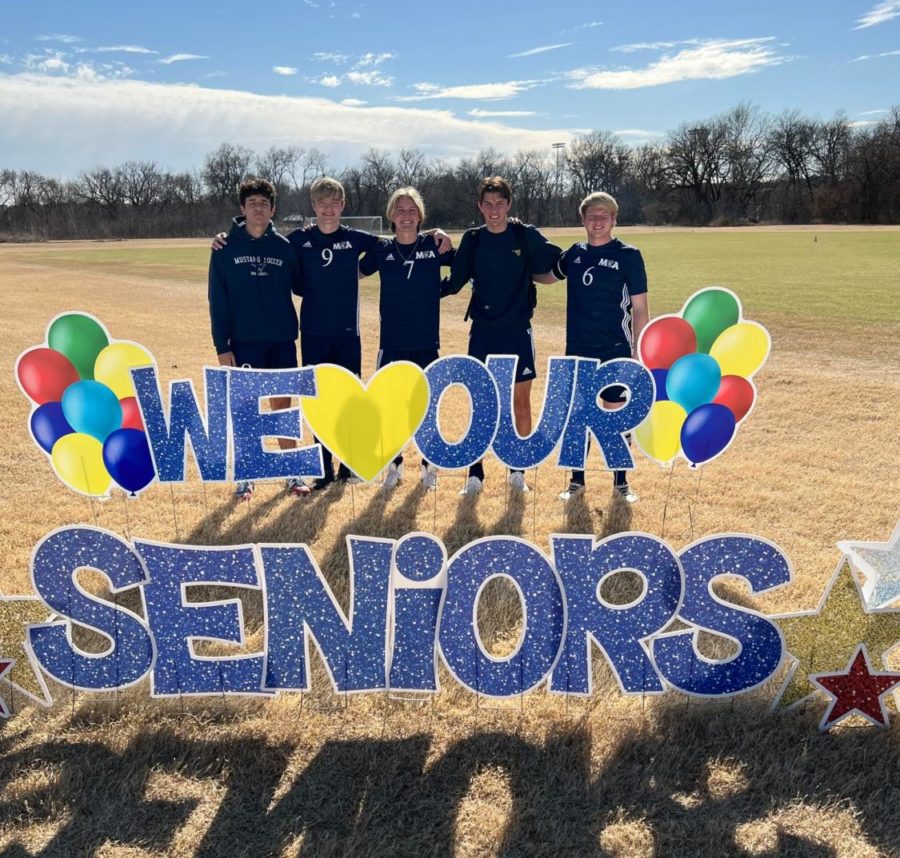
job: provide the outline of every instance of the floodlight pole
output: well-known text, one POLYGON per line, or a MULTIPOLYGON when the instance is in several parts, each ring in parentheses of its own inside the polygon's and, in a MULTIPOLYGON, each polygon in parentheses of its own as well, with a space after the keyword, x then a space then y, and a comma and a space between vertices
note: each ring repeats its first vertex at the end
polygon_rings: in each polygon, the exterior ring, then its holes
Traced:
POLYGON ((563 155, 567 145, 565 142, 557 142, 552 144, 552 148, 555 152, 556 156, 556 196, 557 218, 557 226, 562 222, 562 209, 561 190, 562 186, 561 177, 561 163, 563 155))

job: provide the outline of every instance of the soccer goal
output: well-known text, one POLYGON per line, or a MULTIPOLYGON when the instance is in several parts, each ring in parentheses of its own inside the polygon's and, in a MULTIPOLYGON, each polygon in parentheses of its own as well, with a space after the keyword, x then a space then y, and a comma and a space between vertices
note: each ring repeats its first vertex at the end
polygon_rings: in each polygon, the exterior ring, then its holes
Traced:
POLYGON ((349 227, 379 234, 383 233, 383 221, 382 216, 342 216, 341 223, 349 227))

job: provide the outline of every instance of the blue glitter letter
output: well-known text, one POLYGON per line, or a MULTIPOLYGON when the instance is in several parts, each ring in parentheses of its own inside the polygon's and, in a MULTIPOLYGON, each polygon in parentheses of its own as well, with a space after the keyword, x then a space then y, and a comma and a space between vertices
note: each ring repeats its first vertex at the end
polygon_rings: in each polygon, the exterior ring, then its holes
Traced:
POLYGON ((448 666, 459 681, 469 689, 491 696, 502 697, 521 694, 537 686, 552 668, 558 656, 565 623, 565 609, 560 581, 552 566, 536 548, 523 540, 512 537, 488 537, 469 544, 453 557, 448 566, 446 595, 440 621, 439 639, 442 653, 448 666), (480 639, 476 623, 477 604, 482 590, 489 580, 499 576, 510 577, 519 591, 524 610, 524 626, 520 645, 513 654, 504 658, 495 658, 486 652, 480 639))
POLYGON ((500 415, 497 433, 493 443, 493 452, 508 467, 522 470, 537 466, 549 456, 558 442, 565 426, 572 398, 577 358, 553 357, 548 360, 548 382, 539 420, 529 437, 521 438, 516 431, 512 406, 516 358, 489 356, 487 364, 488 368, 494 377, 500 392, 500 415))
POLYGON ((629 449, 622 436, 642 422, 647 415, 653 402, 654 389, 652 373, 641 364, 631 359, 615 359, 602 364, 593 359, 579 359, 572 407, 563 437, 559 459, 560 468, 584 469, 589 431, 593 433, 599 444, 607 469, 632 469, 634 465, 629 449), (626 404, 617 410, 608 410, 600 407, 598 399, 602 390, 613 385, 622 385, 630 389, 630 396, 626 404))
POLYGON ((189 438, 203 481, 222 481, 226 479, 227 457, 227 373, 225 369, 205 368, 206 422, 201 416, 192 382, 184 380, 171 382, 169 395, 170 411, 168 420, 164 412, 155 366, 131 370, 155 466, 160 482, 184 482, 187 451, 184 438, 189 438))
POLYGON ((74 580, 76 571, 85 567, 101 571, 111 582, 111 592, 117 593, 145 582, 146 576, 138 558, 127 543, 107 531, 85 526, 74 526, 50 534, 39 543, 33 555, 31 573, 34 588, 51 610, 68 619, 32 627, 29 632, 30 645, 41 666, 58 681, 73 688, 88 690, 109 690, 126 687, 143 678, 153 662, 153 642, 144 621, 131 611, 87 594, 74 580), (112 643, 103 654, 85 653, 71 641, 71 621, 95 630, 112 643))
POLYGON ((651 660, 641 642, 666 626, 676 615, 682 594, 683 574, 677 557, 664 542, 645 534, 614 535, 595 544, 592 537, 553 536, 552 541, 555 566, 564 584, 567 601, 568 623, 563 651, 552 675, 551 690, 564 693, 591 694, 592 686, 590 639, 594 640, 606 655, 623 691, 630 693, 661 692, 665 690, 651 660), (599 587, 605 577, 622 570, 633 570, 642 576, 645 583, 644 592, 638 600, 626 605, 615 605, 602 600, 599 587))
POLYGON ((493 377, 481 362, 469 356, 450 355, 433 362, 425 371, 431 390, 431 396, 427 413, 415 436, 415 442, 425 459, 440 468, 454 469, 468 466, 481 459, 490 446, 497 428, 499 405, 497 388, 493 377), (452 444, 445 441, 439 429, 438 416, 440 402, 444 392, 453 384, 461 384, 466 388, 471 400, 471 422, 465 435, 458 443, 452 444))
POLYGON ((712 593, 711 584, 717 576, 732 574, 749 581, 753 593, 761 593, 788 583, 791 577, 789 562, 776 545, 758 537, 734 535, 708 538, 686 547, 680 555, 685 575, 685 598, 678 617, 698 628, 659 636, 652 643, 656 664, 668 682, 686 693, 701 696, 727 695, 750 690, 765 681, 779 666, 783 652, 783 642, 779 628, 760 613, 728 603, 712 593), (697 654, 694 645, 697 633, 702 629, 726 636, 739 645, 739 654, 721 661, 711 661, 697 654))
POLYGON ((146 610, 157 645, 157 658, 153 672, 152 695, 157 696, 181 694, 262 693, 263 655, 259 654, 232 656, 194 656, 190 642, 197 639, 244 644, 242 610, 240 599, 208 602, 185 602, 186 588, 195 585, 228 585, 246 588, 260 589, 251 547, 185 547, 137 540, 135 545, 148 569, 150 580, 144 589, 146 610))
POLYGON ((346 618, 306 546, 261 546, 265 576, 267 616, 266 637, 266 689, 308 691, 308 633, 312 635, 321 653, 335 689, 340 692, 382 690, 386 687, 386 631, 388 616, 388 595, 393 541, 372 538, 348 537, 350 564, 350 622, 346 618))
POLYGON ((308 367, 303 369, 261 370, 233 368, 229 370, 229 402, 232 422, 234 451, 234 478, 244 480, 297 476, 321 477, 324 473, 320 445, 271 452, 263 449, 264 437, 302 438, 302 431, 300 409, 294 408, 271 412, 260 412, 260 399, 264 397, 316 396, 314 368, 308 367))
POLYGON ((406 535, 398 542, 394 554, 394 588, 393 633, 389 688, 410 691, 437 691, 436 648, 437 624, 445 580, 446 551, 443 545, 433 536, 415 533, 406 535))

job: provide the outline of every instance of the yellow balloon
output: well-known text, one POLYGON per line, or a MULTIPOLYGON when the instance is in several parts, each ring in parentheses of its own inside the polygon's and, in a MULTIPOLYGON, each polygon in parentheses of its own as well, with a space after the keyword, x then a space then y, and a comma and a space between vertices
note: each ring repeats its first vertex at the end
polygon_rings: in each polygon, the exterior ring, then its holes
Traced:
POLYGON ((141 346, 128 342, 120 341, 111 343, 102 349, 97 356, 94 367, 94 379, 110 387, 119 399, 136 395, 130 371, 131 368, 150 365, 154 362, 149 352, 141 346))
POLYGON ((645 454, 661 463, 668 463, 680 452, 680 432, 687 415, 685 409, 675 401, 664 400, 653 403, 648 416, 635 430, 635 438, 639 446, 645 454))
POLYGON ((733 375, 749 378, 764 364, 770 351, 771 343, 768 331, 761 325, 752 321, 742 321, 724 330, 713 343, 709 353, 720 365, 722 376, 733 375))
POLYGON ((429 386, 424 371, 410 362, 396 362, 385 366, 374 375, 365 388, 359 379, 347 370, 333 365, 318 365, 315 371, 317 396, 301 398, 304 416, 317 438, 363 480, 371 480, 399 454, 424 419, 430 398, 429 386))
POLYGON ((82 433, 70 433, 59 438, 52 448, 51 459, 56 474, 68 487, 78 492, 92 496, 102 496, 108 493, 112 481, 103 461, 101 442, 92 436, 82 433))

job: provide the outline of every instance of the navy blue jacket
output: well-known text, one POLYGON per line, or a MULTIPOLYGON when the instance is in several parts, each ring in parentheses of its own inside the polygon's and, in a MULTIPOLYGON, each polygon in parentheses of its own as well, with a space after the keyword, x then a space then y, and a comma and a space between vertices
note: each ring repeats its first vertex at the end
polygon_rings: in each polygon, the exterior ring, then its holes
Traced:
POLYGON ((296 340, 298 333, 297 317, 291 297, 292 293, 300 294, 300 271, 296 256, 287 239, 275 230, 271 222, 263 235, 255 239, 246 232, 243 217, 235 217, 226 246, 210 254, 208 294, 213 342, 218 355, 230 351, 235 342, 265 343, 296 340))
POLYGON ((474 296, 469 311, 473 321, 473 327, 502 329, 527 328, 532 316, 536 293, 532 284, 532 274, 549 272, 562 250, 548 241, 533 225, 509 225, 503 233, 493 234, 484 226, 466 231, 453 262, 448 294, 455 294, 471 279, 474 296))
POLYGON ((647 277, 642 256, 638 249, 617 239, 613 239, 604 245, 592 246, 583 241, 573 245, 561 255, 553 269, 556 277, 567 279, 567 324, 566 328, 567 352, 606 357, 630 355, 633 345, 631 296, 647 292, 647 277))
POLYGON ((450 265, 454 254, 453 250, 440 255, 434 237, 420 233, 414 244, 401 244, 396 240, 381 240, 378 246, 363 257, 359 267, 364 276, 378 271, 380 279, 380 349, 432 351, 439 348, 439 332, 441 285, 441 267, 450 265))
POLYGON ((288 238, 299 259, 303 278, 300 329, 303 333, 320 336, 359 336, 359 302, 358 265, 361 254, 374 249, 380 240, 376 235, 341 225, 334 233, 324 234, 316 226, 294 231, 288 238))

